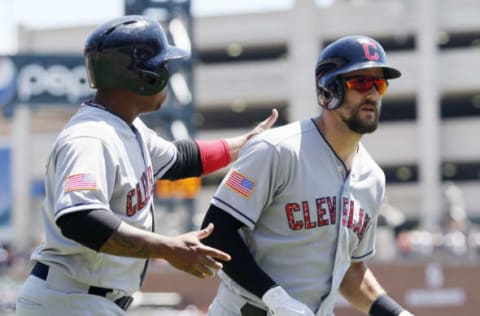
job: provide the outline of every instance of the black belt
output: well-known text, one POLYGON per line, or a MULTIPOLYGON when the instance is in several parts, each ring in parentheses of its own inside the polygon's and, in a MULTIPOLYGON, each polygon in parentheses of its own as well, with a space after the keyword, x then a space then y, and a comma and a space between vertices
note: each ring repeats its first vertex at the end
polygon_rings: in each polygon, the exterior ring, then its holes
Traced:
POLYGON ((249 303, 246 303, 241 309, 241 315, 244 316, 265 316, 267 315, 267 311, 264 310, 249 303))
MULTIPOLYGON (((31 274, 43 280, 47 280, 49 270, 49 266, 44 264, 40 262, 36 262, 31 272, 31 274)), ((88 294, 96 295, 98 296, 107 297, 107 293, 113 292, 113 289, 99 287, 93 286, 89 286, 88 290, 88 294)), ((113 302, 123 310, 127 310, 130 305, 133 301, 133 297, 129 296, 123 296, 113 301, 113 302)))

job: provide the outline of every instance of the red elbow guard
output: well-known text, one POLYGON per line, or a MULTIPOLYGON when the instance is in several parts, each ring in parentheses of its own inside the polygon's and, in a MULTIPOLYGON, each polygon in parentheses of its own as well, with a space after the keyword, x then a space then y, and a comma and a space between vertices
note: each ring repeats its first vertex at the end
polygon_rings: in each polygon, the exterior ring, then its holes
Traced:
POLYGON ((209 141, 201 141, 195 140, 199 148, 202 163, 203 171, 202 175, 208 174, 226 166, 230 163, 231 159, 230 150, 228 144, 224 139, 209 141))

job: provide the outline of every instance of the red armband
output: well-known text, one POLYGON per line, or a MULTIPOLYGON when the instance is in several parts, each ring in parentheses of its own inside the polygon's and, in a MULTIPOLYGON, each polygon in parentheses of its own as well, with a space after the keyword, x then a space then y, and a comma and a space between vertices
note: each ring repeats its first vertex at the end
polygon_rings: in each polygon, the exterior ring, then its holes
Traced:
POLYGON ((230 163, 231 159, 230 151, 229 146, 226 140, 220 139, 221 140, 207 141, 200 141, 196 140, 200 153, 202 164, 203 170, 202 175, 205 175, 209 173, 213 172, 226 166, 230 163))

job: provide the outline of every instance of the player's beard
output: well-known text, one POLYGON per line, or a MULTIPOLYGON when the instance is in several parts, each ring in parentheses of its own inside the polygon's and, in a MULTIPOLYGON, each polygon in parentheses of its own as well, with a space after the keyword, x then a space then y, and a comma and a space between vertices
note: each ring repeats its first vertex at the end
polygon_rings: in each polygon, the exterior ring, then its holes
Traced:
POLYGON ((353 109, 352 109, 350 118, 342 118, 344 122, 350 130, 359 134, 363 134, 370 133, 374 132, 377 128, 380 114, 380 105, 373 101, 366 101, 364 104, 374 105, 376 110, 374 114, 375 115, 374 119, 369 120, 362 118, 361 109, 362 111, 362 106, 359 106, 353 109))

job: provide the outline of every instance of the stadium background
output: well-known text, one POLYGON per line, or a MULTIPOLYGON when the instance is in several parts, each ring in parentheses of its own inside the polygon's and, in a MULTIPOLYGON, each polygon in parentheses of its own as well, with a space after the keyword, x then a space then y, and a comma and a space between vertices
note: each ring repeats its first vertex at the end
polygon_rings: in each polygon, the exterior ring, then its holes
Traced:
MULTIPOLYGON (((384 101, 380 129, 364 138, 364 143, 387 174, 387 199, 379 232, 377 256, 371 264, 385 286, 417 315, 476 315, 480 280, 479 252, 480 248, 480 149, 475 136, 480 134, 480 52, 480 2, 473 0, 337 0, 321 6, 310 0, 297 0, 284 10, 210 16, 189 16, 190 1, 129 1, 125 9, 165 5, 170 9, 166 15, 152 8, 142 13, 153 14, 168 23, 178 15, 192 46, 192 58, 178 68, 177 89, 172 88, 169 106, 158 115, 147 116, 146 120, 166 137, 177 137, 186 131, 197 138, 208 139, 241 133, 266 116, 272 107, 279 108, 281 124, 315 114, 319 109, 316 105, 312 67, 321 48, 338 37, 350 34, 364 34, 376 38, 386 49, 390 63, 402 70, 403 78, 392 82, 384 101)), ((15 288, 28 269, 29 250, 42 239, 39 210, 42 199, 44 164, 55 136, 75 110, 79 100, 90 95, 75 67, 82 63, 81 54, 86 37, 97 24, 68 27, 31 28, 18 26, 18 54, 0 57, 0 100, 2 115, 0 119, 0 202, 0 238, 3 246, 1 272, 5 314, 10 308, 15 288), (42 68, 24 70, 41 61, 42 68), (11 95, 11 85, 16 85, 17 95, 11 95)), ((175 234, 198 226, 211 197, 225 170, 201 180, 192 180, 186 183, 164 183, 158 186, 158 230, 167 234, 175 234)), ((168 310, 194 305, 204 312, 219 280, 199 281, 172 270, 165 262, 158 261, 151 270, 143 291, 157 296, 144 298, 144 305, 131 310, 131 314, 147 315, 148 305, 156 303, 156 315, 163 303, 168 310)), ((358 315, 341 298, 338 302, 337 315, 358 315)))

